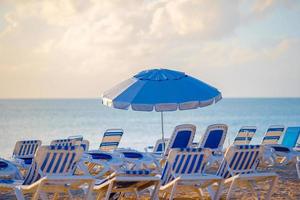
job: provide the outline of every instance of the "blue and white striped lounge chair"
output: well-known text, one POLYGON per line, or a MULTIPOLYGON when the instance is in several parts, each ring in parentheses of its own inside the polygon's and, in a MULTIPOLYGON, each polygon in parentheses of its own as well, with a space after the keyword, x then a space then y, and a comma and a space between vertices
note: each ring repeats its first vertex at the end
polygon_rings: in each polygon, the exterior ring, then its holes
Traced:
POLYGON ((84 154, 84 156, 81 160, 80 164, 80 168, 85 174, 89 174, 93 176, 94 178, 99 179, 100 179, 109 175, 120 168, 124 163, 124 162, 121 158, 120 154, 117 152, 106 152, 98 150, 90 150, 84 154))
MULTIPOLYGON (((222 178, 215 175, 209 175, 204 173, 207 163, 211 154, 211 150, 207 149, 197 148, 188 148, 184 149, 172 149, 168 157, 165 165, 163 171, 161 178, 161 182, 160 193, 163 199, 173 199, 177 195, 179 198, 183 196, 178 196, 178 192, 186 191, 185 192, 189 191, 193 191, 197 193, 202 199, 203 195, 203 189, 207 188, 210 185, 216 183, 221 184, 222 178)), ((211 195, 211 199, 217 199, 218 193, 211 195)))
POLYGON ((106 200, 113 199, 114 195, 119 195, 119 198, 126 197, 125 195, 131 194, 135 194, 135 199, 139 199, 139 195, 141 191, 148 189, 154 186, 154 189, 151 194, 151 198, 152 200, 156 199, 158 191, 160 184, 160 178, 158 175, 154 174, 149 170, 122 170, 112 174, 105 179, 95 183, 94 190, 93 190, 96 194, 96 200, 104 199, 106 200))
POLYGON ((124 167, 127 169, 132 170, 152 170, 153 173, 160 173, 161 168, 159 163, 157 159, 151 154, 146 152, 140 152, 135 150, 129 149, 118 149, 117 152, 120 153, 120 156, 123 161, 124 161, 123 166, 124 167))
POLYGON ((154 173, 160 173, 161 168, 158 160, 154 158, 152 154, 145 152, 140 152, 135 150, 129 149, 119 149, 112 152, 108 152, 97 150, 93 150, 86 152, 84 158, 81 160, 85 163, 87 163, 86 168, 80 164, 80 168, 87 174, 90 174, 97 179, 105 177, 113 172, 121 169, 138 170, 150 170, 154 173))
MULTIPOLYGON (((261 159, 262 159, 263 147, 262 145, 232 145, 226 150, 224 159, 221 164, 216 174, 224 179, 223 186, 230 185, 227 195, 227 199, 231 199, 233 193, 233 189, 237 186, 245 186, 251 190, 255 195, 254 184, 256 182, 268 180, 271 180, 269 189, 267 193, 266 199, 270 199, 272 194, 273 189, 277 181, 278 177, 276 173, 270 172, 263 173, 257 171, 257 167, 261 159)), ((259 194, 257 194, 257 195, 260 200, 259 194)), ((211 193, 214 190, 210 190, 211 193)), ((238 198, 243 198, 239 196, 238 198)))
POLYGON ((213 157, 212 155, 211 157, 210 165, 218 164, 222 161, 223 157, 223 147, 225 140, 227 134, 228 126, 224 124, 215 124, 208 126, 205 133, 201 139, 199 143, 198 149, 199 148, 208 148, 212 150, 213 157))
POLYGON ((262 162, 266 164, 269 166, 274 166, 276 163, 276 157, 274 153, 273 154, 273 150, 272 146, 275 145, 277 145, 284 131, 284 126, 280 125, 271 125, 267 130, 263 138, 261 143, 264 145, 265 145, 265 149, 263 158, 264 162, 262 162))
POLYGON ((155 157, 158 159, 162 159, 161 158, 164 152, 164 150, 166 147, 169 141, 169 139, 167 138, 164 139, 165 142, 164 143, 162 139, 158 139, 156 142, 154 148, 153 146, 149 146, 145 148, 145 152, 149 152, 149 150, 151 150, 150 153, 155 157))
POLYGON ((83 146, 83 148, 86 153, 89 149, 89 142, 88 140, 84 140, 82 136, 78 135, 79 136, 71 136, 66 139, 59 139, 51 141, 50 145, 59 146, 71 146, 80 145, 82 148, 83 146))
POLYGON ((281 144, 276 145, 272 145, 272 147, 274 151, 273 152, 279 161, 280 164, 287 164, 291 162, 295 163, 296 161, 296 157, 299 156, 300 156, 300 151, 297 151, 296 145, 299 138, 300 132, 300 127, 288 127, 285 132, 283 136, 283 138, 281 144))
POLYGON ((27 169, 30 167, 31 163, 36 151, 41 145, 42 142, 39 140, 24 140, 22 141, 18 141, 15 145, 13 153, 12 158, 15 163, 16 164, 21 167, 27 169))
POLYGON ((284 131, 284 126, 280 125, 274 125, 270 126, 265 134, 265 136, 263 138, 262 143, 263 145, 278 144, 278 142, 280 139, 280 138, 284 131))
POLYGON ((214 124, 207 127, 206 131, 199 144, 199 148, 208 148, 214 151, 222 151, 223 149, 223 144, 224 144, 228 128, 228 126, 224 124, 214 124))
POLYGON ((167 138, 165 138, 164 141, 162 139, 158 139, 156 142, 155 147, 154 145, 153 152, 151 153, 162 155, 160 154, 164 153, 164 150, 166 146, 166 145, 169 141, 169 139, 167 138))
POLYGON ((242 145, 249 144, 251 141, 257 129, 257 127, 255 126, 243 126, 239 131, 237 135, 234 140, 233 144, 236 145, 242 145))
POLYGON ((0 181, 0 189, 7 189, 15 190, 15 192, 17 199, 24 199, 24 195, 29 193, 33 194, 33 199, 44 198, 50 193, 54 194, 54 199, 57 198, 60 193, 68 194, 72 198, 71 194, 69 190, 81 189, 81 187, 87 184, 89 187, 86 194, 85 198, 87 199, 93 186, 94 180, 89 176, 74 176, 73 174, 77 166, 77 164, 83 152, 82 148, 78 146, 42 146, 38 148, 30 168, 24 180, 7 180, 3 182, 0 181))
POLYGON ((107 129, 104 134, 102 140, 101 144, 100 142, 99 150, 104 151, 112 151, 117 149, 124 132, 122 129, 107 129))
POLYGON ((165 150, 164 156, 166 157, 169 153, 170 150, 176 148, 184 148, 191 147, 195 134, 196 130, 196 126, 191 124, 182 124, 184 125, 180 125, 176 126, 171 137, 165 150))

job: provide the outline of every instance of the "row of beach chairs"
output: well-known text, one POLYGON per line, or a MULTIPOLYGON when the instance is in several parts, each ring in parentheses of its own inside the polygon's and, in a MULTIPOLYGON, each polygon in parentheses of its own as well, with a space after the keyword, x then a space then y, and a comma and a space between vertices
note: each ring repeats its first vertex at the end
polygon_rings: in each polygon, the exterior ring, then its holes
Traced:
MULTIPOLYGON (((170 148, 181 148, 187 146, 189 146, 213 149, 215 152, 222 151, 227 133, 228 127, 224 124, 209 125, 199 143, 193 142, 195 134, 195 125, 181 125, 176 127, 170 141, 168 138, 163 141, 162 139, 158 139, 154 147, 151 146, 147 148, 153 149, 152 151, 157 154, 161 154, 165 152, 168 152, 170 148), (190 129, 190 135, 185 134, 181 132, 181 129, 185 130, 190 129), (183 143, 180 134, 184 135, 186 143, 183 143), (166 151, 163 150, 164 146, 166 146, 166 151), (180 143, 175 141, 177 140, 182 142, 180 143)), ((273 125, 268 128, 263 137, 261 143, 263 145, 270 145, 274 151, 279 152, 291 153, 294 149, 298 149, 300 145, 298 142, 298 140, 300 133, 300 127, 289 127, 285 129, 284 126, 278 125, 273 125), (281 138, 281 144, 278 144, 280 140, 281 138)), ((249 144, 257 131, 257 127, 253 126, 243 126, 238 132, 235 138, 234 137, 233 145, 242 145, 249 144)))
POLYGON ((171 137, 164 141, 158 140, 152 152, 141 152, 130 149, 122 149, 118 148, 123 133, 122 129, 111 129, 106 131, 98 150, 89 150, 89 142, 81 137, 72 137, 65 139, 52 141, 50 145, 41 145, 41 141, 35 140, 17 142, 13 155, 13 162, 5 160, 0 160, 0 178, 2 169, 24 168, 27 174, 23 177, 19 172, 13 179, 6 179, 0 180, 0 191, 13 191, 18 199, 24 199, 24 195, 31 193, 33 199, 47 199, 50 192, 53 198, 58 198, 61 193, 73 198, 71 190, 83 190, 84 199, 105 199, 126 197, 126 195, 133 195, 138 199, 144 192, 149 192, 151 199, 161 198, 166 199, 172 199, 181 195, 180 191, 193 191, 199 196, 203 196, 205 188, 212 199, 219 199, 225 186, 229 185, 226 197, 231 198, 235 187, 245 185, 255 192, 254 185, 256 181, 271 180, 270 185, 265 198, 270 198, 278 177, 275 172, 259 172, 258 167, 263 164, 265 151, 272 148, 271 153, 279 151, 278 155, 288 160, 291 153, 299 157, 295 148, 300 132, 300 127, 288 127, 284 133, 284 127, 280 126, 272 126, 267 130, 261 145, 248 145, 256 131, 256 127, 242 127, 238 133, 234 143, 223 152, 223 146, 228 128, 225 124, 210 125, 199 143, 193 143, 196 127, 190 124, 176 126, 171 137), (217 163, 218 169, 214 174, 205 172, 213 161, 217 163), (283 134, 284 134, 281 145, 277 143, 283 134), (95 173, 99 167, 100 173, 95 173))

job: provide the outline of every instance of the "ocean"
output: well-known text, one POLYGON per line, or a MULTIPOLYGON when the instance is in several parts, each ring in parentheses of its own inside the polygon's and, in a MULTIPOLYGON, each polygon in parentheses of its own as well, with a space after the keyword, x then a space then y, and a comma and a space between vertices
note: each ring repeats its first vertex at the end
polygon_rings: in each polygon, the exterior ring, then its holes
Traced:
MULTIPOLYGON (((16 141, 28 139, 38 139, 42 140, 43 144, 49 144, 51 140, 65 138, 72 135, 81 135, 90 141, 90 149, 97 149, 102 138, 104 131, 109 128, 120 128, 124 129, 124 134, 120 146, 143 150, 145 146, 153 145, 157 139, 161 137, 161 130, 160 113, 154 112, 139 112, 128 110, 119 110, 106 107, 101 104, 101 99, 36 99, 34 100, 0 100, 0 157, 9 158, 11 155, 16 141)), ((190 123, 197 126, 195 141, 198 142, 204 133, 207 126, 211 124, 220 123, 224 123, 230 126, 225 144, 226 146, 232 142, 239 128, 244 125, 253 125, 258 127, 257 132, 251 143, 256 144, 260 143, 263 135, 267 128, 271 125, 300 126, 300 98, 225 98, 216 104, 203 108, 184 111, 164 112, 164 126, 166 138, 170 136, 175 126, 186 123, 190 123)))

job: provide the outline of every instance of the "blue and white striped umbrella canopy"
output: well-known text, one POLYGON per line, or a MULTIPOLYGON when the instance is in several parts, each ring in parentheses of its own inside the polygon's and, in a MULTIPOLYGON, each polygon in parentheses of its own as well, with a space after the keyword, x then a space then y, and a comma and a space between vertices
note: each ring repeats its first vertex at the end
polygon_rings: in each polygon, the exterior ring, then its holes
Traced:
POLYGON ((208 106, 222 99, 221 93, 215 88, 205 83, 182 72, 166 69, 151 69, 140 72, 131 78, 115 86, 111 89, 103 93, 102 98, 102 103, 107 106, 119 109, 130 109, 137 111, 152 111, 154 110, 160 112, 166 111, 185 110, 208 106))

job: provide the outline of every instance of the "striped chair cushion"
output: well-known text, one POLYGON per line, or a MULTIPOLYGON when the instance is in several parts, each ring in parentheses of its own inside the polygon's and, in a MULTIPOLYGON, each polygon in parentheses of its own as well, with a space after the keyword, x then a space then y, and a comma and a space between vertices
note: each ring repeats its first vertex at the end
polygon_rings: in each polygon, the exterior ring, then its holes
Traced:
POLYGON ((41 146, 38 150, 25 179, 24 184, 27 185, 32 183, 36 181, 41 177, 48 175, 72 175, 76 168, 78 162, 83 152, 82 148, 78 146, 55 146, 41 146))
POLYGON ((205 148, 216 149, 222 148, 223 145, 225 140, 228 128, 228 126, 224 124, 214 124, 209 126, 208 126, 204 135, 199 145, 199 147, 205 148))
POLYGON ((104 134, 103 139, 102 137, 102 142, 100 144, 99 149, 103 151, 111 151, 117 149, 117 148, 119 144, 123 134, 123 130, 121 129, 108 129, 104 134))
POLYGON ((172 149, 167 159, 167 161, 164 167, 161 179, 162 183, 162 185, 164 185, 168 183, 173 180, 174 180, 175 177, 186 174, 189 175, 197 175, 202 174, 208 161, 209 156, 211 155, 211 151, 207 149, 197 148, 184 148, 180 149, 172 149))
POLYGON ((34 155, 37 149, 41 144, 41 141, 39 140, 27 140, 25 141, 18 141, 15 146, 13 153, 13 157, 18 158, 30 158, 34 157, 34 155))
POLYGON ((234 144, 236 145, 240 145, 249 144, 251 141, 257 129, 257 128, 253 126, 254 127, 242 127, 239 131, 237 135, 234 140, 234 144))
POLYGON ((284 131, 284 126, 270 126, 267 131, 263 139, 262 144, 277 144, 281 136, 284 131))
POLYGON ((23 185, 31 185, 29 184, 33 183, 41 178, 41 175, 39 173, 39 171, 38 171, 36 162, 32 162, 32 163, 29 170, 28 171, 24 180, 23 185))
POLYGON ((168 144, 169 139, 165 138, 164 141, 164 143, 162 139, 158 139, 156 142, 155 146, 153 148, 153 153, 162 153, 166 147, 167 142, 168 144))
POLYGON ((239 174, 247 174, 255 172, 257 166, 259 162, 262 152, 262 147, 259 145, 231 145, 227 150, 225 154, 225 157, 219 168, 216 174, 224 178, 228 178, 234 175, 239 174))
POLYGON ((76 144, 77 140, 73 139, 59 139, 51 141, 50 145, 57 146, 74 146, 76 144))
POLYGON ((83 151, 88 151, 89 147, 89 142, 88 140, 84 140, 81 138, 77 139, 79 138, 74 137, 72 138, 64 139, 60 139, 51 141, 50 145, 57 146, 72 146, 79 145, 85 150, 83 151))
POLYGON ((196 130, 196 126, 195 126, 191 124, 182 124, 184 125, 179 125, 175 127, 174 131, 166 147, 165 152, 165 156, 166 154, 167 156, 171 149, 178 148, 186 148, 191 146, 195 135, 196 130))

